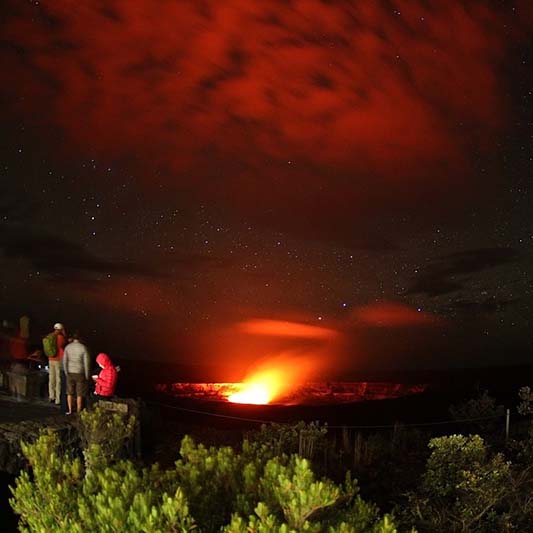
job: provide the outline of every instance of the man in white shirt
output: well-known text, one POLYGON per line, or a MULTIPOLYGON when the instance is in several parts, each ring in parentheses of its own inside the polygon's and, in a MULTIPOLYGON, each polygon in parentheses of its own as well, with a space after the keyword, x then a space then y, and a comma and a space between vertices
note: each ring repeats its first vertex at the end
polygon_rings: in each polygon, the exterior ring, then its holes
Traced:
POLYGON ((76 395, 77 413, 83 409, 83 398, 87 396, 89 387, 89 355, 86 346, 80 342, 78 334, 74 334, 70 343, 65 348, 63 358, 63 366, 67 381, 67 402, 68 408, 67 415, 72 414, 73 402, 74 395, 76 395))

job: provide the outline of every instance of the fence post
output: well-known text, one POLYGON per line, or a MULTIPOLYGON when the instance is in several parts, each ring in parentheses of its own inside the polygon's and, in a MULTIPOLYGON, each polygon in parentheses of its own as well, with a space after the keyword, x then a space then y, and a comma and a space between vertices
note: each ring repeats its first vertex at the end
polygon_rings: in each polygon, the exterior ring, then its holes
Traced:
POLYGON ((506 413, 505 432, 505 440, 507 441, 509 437, 510 418, 510 409, 506 409, 506 413))

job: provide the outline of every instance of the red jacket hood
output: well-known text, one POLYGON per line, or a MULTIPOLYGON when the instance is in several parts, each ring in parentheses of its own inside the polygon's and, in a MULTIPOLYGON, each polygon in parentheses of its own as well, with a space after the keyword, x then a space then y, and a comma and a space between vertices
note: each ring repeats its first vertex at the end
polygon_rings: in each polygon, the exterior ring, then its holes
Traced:
POLYGON ((111 360, 108 355, 104 353, 100 353, 96 358, 96 362, 105 368, 106 367, 111 365, 112 367, 112 363, 111 360))

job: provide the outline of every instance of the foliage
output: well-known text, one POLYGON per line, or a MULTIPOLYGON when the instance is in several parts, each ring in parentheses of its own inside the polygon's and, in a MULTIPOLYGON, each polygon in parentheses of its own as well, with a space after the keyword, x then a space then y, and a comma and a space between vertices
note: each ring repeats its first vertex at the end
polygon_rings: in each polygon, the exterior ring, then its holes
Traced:
POLYGON ((339 486, 327 479, 316 480, 309 461, 297 455, 274 455, 274 449, 278 451, 277 442, 273 449, 269 444, 269 439, 259 439, 253 442, 244 441, 240 455, 229 447, 207 448, 201 444, 196 445, 190 437, 185 437, 182 442, 180 459, 176 463, 176 481, 188 496, 191 511, 201 531, 215 531, 230 522, 223 530, 228 532, 241 531, 325 531, 327 527, 333 531, 344 521, 346 527, 356 527, 355 531, 373 531, 376 524, 380 522, 378 508, 364 502, 358 495, 357 483, 348 479, 344 486, 339 486))
POLYGON ((291 425, 283 424, 263 424, 259 432, 252 432, 247 435, 247 440, 260 445, 264 445, 266 449, 270 450, 273 455, 292 454, 296 453, 302 457, 312 459, 318 451, 325 446, 325 437, 327 433, 327 426, 322 426, 317 422, 312 422, 307 424, 303 422, 291 425))
POLYGON ((521 401, 518 407, 518 412, 523 415, 528 415, 533 414, 533 392, 530 387, 522 387, 519 391, 519 397, 521 401))
POLYGON ((490 454, 482 438, 477 435, 467 436, 454 435, 430 440, 429 446, 432 452, 427 462, 420 489, 409 497, 408 521, 415 521, 423 530, 442 531, 474 531, 505 530, 509 525, 509 513, 500 510, 500 506, 506 499, 511 478, 510 465, 501 454, 490 454))
POLYGON ((458 420, 481 418, 503 415, 504 410, 503 406, 496 404, 496 399, 490 396, 486 390, 477 397, 471 399, 461 404, 451 406, 449 410, 453 419, 458 420))
POLYGON ((337 501, 342 490, 329 480, 315 481, 314 475, 309 466, 308 460, 293 455, 288 465, 284 465, 276 458, 270 460, 265 467, 261 483, 264 490, 271 492, 273 498, 281 509, 284 517, 290 528, 298 530, 302 529, 312 515, 319 510, 332 505, 337 501))
POLYGON ((498 424, 498 419, 504 416, 504 406, 496 404, 496 399, 490 396, 486 390, 476 398, 472 398, 461 404, 451 406, 449 410, 451 417, 457 421, 471 421, 470 425, 475 431, 487 434, 491 434, 496 431, 498 424))
POLYGON ((75 457, 61 450, 58 436, 52 433, 44 434, 33 444, 23 444, 22 448, 32 472, 23 472, 16 481, 10 503, 20 518, 20 530, 81 533, 86 531, 111 533, 124 531, 163 532, 213 531, 238 532, 317 532, 344 533, 357 532, 391 533, 397 530, 389 517, 380 518, 377 508, 359 498, 357 483, 348 476, 344 485, 338 485, 328 479, 316 479, 308 460, 297 455, 276 454, 268 439, 254 442, 245 441, 239 453, 229 447, 206 447, 186 437, 181 441, 180 458, 172 469, 162 471, 157 464, 149 468, 139 469, 131 461, 119 458, 124 442, 131 437, 134 421, 96 409, 84 414, 82 419, 84 447, 82 457, 75 457))
MULTIPOLYGON (((527 433, 522 439, 513 440, 508 443, 509 450, 515 454, 516 467, 513 470, 512 484, 509 488, 509 502, 510 510, 518 529, 525 531, 533 522, 533 421, 530 421, 527 433)), ((522 387, 519 391, 519 397, 521 402, 518 407, 518 413, 527 416, 533 415, 533 392, 530 387, 522 387)))
POLYGON ((85 410, 80 413, 80 425, 79 427, 86 467, 89 469, 98 465, 104 465, 116 460, 124 449, 133 434, 136 422, 134 417, 115 412, 111 412, 98 405, 91 410, 85 410))
MULTIPOLYGON (((528 428, 525 438, 512 440, 508 443, 509 450, 514 453, 514 459, 526 469, 530 469, 533 468, 533 420, 529 420, 529 425, 526 421, 524 425, 528 428)), ((519 391, 520 404, 517 406, 518 413, 526 417, 530 417, 533 413, 533 391, 531 391, 530 387, 522 387, 519 391)))
MULTIPOLYGON (((238 515, 233 516, 230 524, 221 530, 224 533, 296 533, 303 532, 312 533, 316 532, 339 533, 360 533, 364 532, 375 533, 397 533, 397 529, 387 515, 381 520, 369 528, 362 528, 358 525, 351 524, 346 522, 341 522, 336 525, 323 527, 319 524, 315 524, 305 523, 304 528, 296 530, 289 527, 286 523, 280 524, 277 520, 275 516, 270 513, 268 507, 260 502, 255 509, 255 514, 249 517, 248 522, 238 515)), ((411 533, 416 533, 414 529, 411 533)))
MULTIPOLYGON (((229 519, 240 485, 243 481, 244 466, 238 454, 230 447, 212 447, 208 448, 201 444, 196 445, 191 437, 186 436, 182 441, 180 450, 181 458, 176 462, 174 474, 176 482, 182 486, 190 503, 191 511, 198 521, 202 529, 209 531, 215 531, 229 519)), ((251 484, 256 482, 255 475, 251 484)))
POLYGON ((78 487, 83 478, 83 468, 80 460, 71 458, 63 454, 58 454, 59 440, 56 434, 48 433, 41 436, 35 443, 30 445, 21 442, 22 450, 32 469, 32 478, 28 472, 23 471, 17 479, 15 486, 12 490, 14 498, 10 502, 15 512, 21 515, 20 524, 20 531, 55 531, 66 530, 71 518, 75 513, 75 501, 72 497, 72 487, 78 487))
POLYGON ((273 493, 274 507, 273 513, 264 502, 259 502, 247 521, 240 515, 234 514, 229 525, 221 530, 225 533, 244 533, 249 532, 262 533, 273 532, 284 533, 303 532, 354 533, 369 532, 376 533, 393 533, 397 531, 389 516, 385 516, 380 520, 378 510, 374 505, 366 503, 357 494, 357 483, 348 477, 344 487, 338 486, 328 480, 316 481, 309 467, 308 461, 297 456, 293 456, 288 465, 282 467, 276 459, 270 459, 265 469, 265 475, 261 482, 265 489, 273 493))
MULTIPOLYGON (((341 461, 350 468, 359 481, 366 497, 370 498, 383 508, 390 506, 392 502, 400 500, 403 494, 417 487, 426 460, 429 454, 427 448, 427 442, 429 438, 426 433, 414 428, 409 428, 396 423, 392 431, 377 433, 370 433, 356 432, 353 436, 349 433, 343 440, 342 454, 341 461)), ((328 466, 330 471, 336 466, 331 459, 328 466)))
MULTIPOLYGON (((383 493, 382 502, 388 505, 401 488, 397 481, 412 464, 405 506, 396 508, 394 519, 381 515, 376 505, 362 500, 358 484, 348 471, 344 484, 316 475, 316 464, 331 451, 332 439, 326 440, 326 428, 317 424, 270 425, 248 435, 238 450, 229 446, 206 446, 187 436, 182 440, 178 459, 171 468, 162 469, 156 464, 149 468, 142 468, 127 459, 125 447, 132 437, 136 420, 98 408, 81 415, 82 454, 63 451, 57 434, 45 433, 33 444, 21 444, 31 469, 20 474, 12 491, 11 506, 20 516, 20 531, 119 532, 124 531, 258 533, 391 533, 396 531, 395 521, 407 532, 413 523, 423 531, 455 532, 527 531, 533 521, 533 462, 529 453, 531 437, 508 446, 506 452, 516 448, 516 466, 505 460, 501 453, 494 453, 479 435, 456 435, 431 439, 428 453, 419 450, 425 436, 397 426, 391 438, 344 433, 339 456, 348 465, 367 473, 365 485, 374 489, 373 498, 383 493), (410 482, 418 478, 418 486, 410 482)), ((474 415, 475 410, 489 412, 497 407, 486 394, 455 411, 461 417, 474 415)), ((530 388, 520 390, 522 414, 531 414, 532 396, 530 388)))
POLYGON ((56 434, 44 434, 33 445, 23 444, 22 449, 32 468, 32 476, 23 471, 16 482, 10 502, 13 508, 20 516, 19 530, 31 532, 55 532, 66 531, 70 533, 140 531, 151 533, 162 532, 186 532, 194 529, 194 523, 188 512, 186 501, 180 488, 171 494, 157 489, 160 482, 159 473, 156 468, 138 472, 130 461, 122 461, 106 467, 100 460, 94 461, 89 450, 86 455, 93 466, 89 473, 85 470, 81 460, 59 452, 59 441, 56 434))

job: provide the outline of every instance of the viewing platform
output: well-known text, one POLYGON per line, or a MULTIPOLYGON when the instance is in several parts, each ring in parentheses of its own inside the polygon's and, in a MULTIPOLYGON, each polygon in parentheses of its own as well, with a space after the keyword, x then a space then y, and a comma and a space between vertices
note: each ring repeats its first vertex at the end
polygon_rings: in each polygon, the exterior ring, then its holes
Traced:
POLYGON ((25 463, 20 446, 21 441, 31 442, 37 438, 42 429, 48 428, 61 433, 63 442, 74 441, 77 437, 77 416, 70 417, 61 413, 59 408, 42 399, 18 399, 5 392, 0 392, 0 471, 12 474, 18 473, 25 463))

